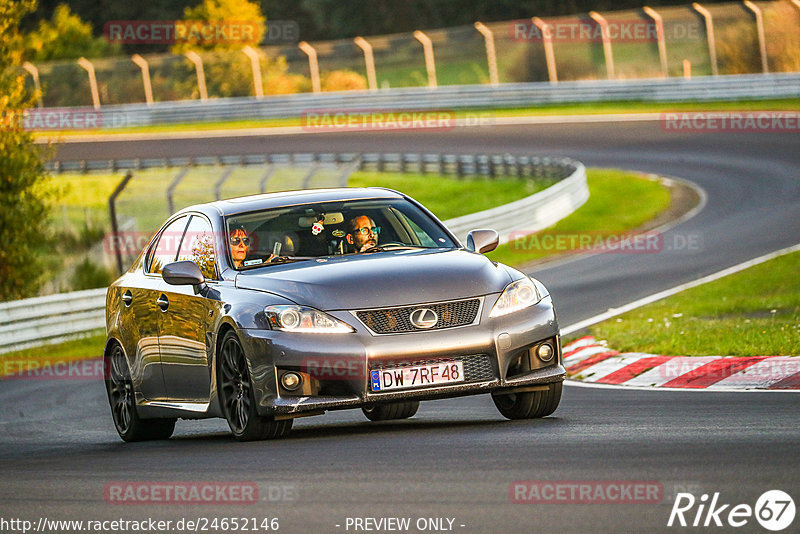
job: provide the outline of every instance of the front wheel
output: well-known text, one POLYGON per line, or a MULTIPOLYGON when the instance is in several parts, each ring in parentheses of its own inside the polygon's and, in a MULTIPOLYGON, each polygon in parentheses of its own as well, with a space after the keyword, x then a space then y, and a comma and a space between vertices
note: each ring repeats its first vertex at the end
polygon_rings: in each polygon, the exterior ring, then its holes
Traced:
POLYGON ((520 393, 492 393, 492 399, 499 412, 508 419, 527 419, 544 417, 553 413, 559 405, 562 392, 562 382, 548 384, 548 390, 535 391, 520 393))
POLYGON ((111 349, 109 357, 105 361, 106 386, 113 419, 117 432, 124 441, 129 442, 152 440, 164 440, 169 438, 174 431, 176 419, 172 418, 162 419, 141 419, 136 411, 134 390, 128 366, 123 350, 119 345, 115 344, 111 349))
POLYGON ((284 436, 292 427, 293 419, 278 421, 260 416, 257 412, 251 379, 243 349, 234 331, 229 331, 223 338, 217 366, 217 380, 221 407, 224 415, 235 438, 240 441, 248 441, 279 438, 284 436))
POLYGON ((419 401, 410 401, 408 402, 402 402, 378 405, 367 407, 363 407, 362 410, 365 416, 372 421, 396 420, 409 418, 416 414, 419 407, 419 401))

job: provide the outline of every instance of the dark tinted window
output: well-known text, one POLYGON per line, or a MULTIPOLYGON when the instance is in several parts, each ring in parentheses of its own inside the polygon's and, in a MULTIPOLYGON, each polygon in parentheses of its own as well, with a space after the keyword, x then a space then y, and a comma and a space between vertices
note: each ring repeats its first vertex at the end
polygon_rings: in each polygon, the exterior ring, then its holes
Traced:
POLYGON ((189 216, 185 215, 170 223, 159 236, 156 245, 152 248, 148 254, 148 260, 146 266, 147 272, 154 273, 160 273, 164 265, 175 261, 181 241, 189 216))

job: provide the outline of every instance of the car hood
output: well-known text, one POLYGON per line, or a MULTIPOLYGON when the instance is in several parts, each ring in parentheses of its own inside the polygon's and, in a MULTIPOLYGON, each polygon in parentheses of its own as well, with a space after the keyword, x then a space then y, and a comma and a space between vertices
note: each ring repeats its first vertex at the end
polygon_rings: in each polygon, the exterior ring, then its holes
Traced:
POLYGON ((338 310, 407 305, 465 298, 500 292, 512 279, 504 267, 488 260, 485 256, 461 250, 396 250, 369 254, 322 258, 285 264, 277 264, 237 274, 236 287, 273 293, 301 304, 324 310, 338 310))

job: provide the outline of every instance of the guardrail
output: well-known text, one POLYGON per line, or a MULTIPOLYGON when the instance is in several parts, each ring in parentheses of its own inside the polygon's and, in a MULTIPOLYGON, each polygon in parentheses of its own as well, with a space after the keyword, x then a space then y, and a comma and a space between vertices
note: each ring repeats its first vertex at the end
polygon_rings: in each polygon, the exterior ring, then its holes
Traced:
MULTIPOLYGON (((221 158, 180 159, 181 164, 234 164, 274 162, 303 162, 310 166, 320 161, 335 162, 369 170, 449 174, 459 176, 473 175, 555 179, 557 183, 540 192, 512 203, 445 221, 446 225, 463 241, 468 231, 477 228, 496 228, 503 242, 549 226, 571 213, 589 198, 585 167, 579 162, 567 158, 503 155, 480 155, 371 153, 366 154, 337 154, 233 156, 221 158)), ((105 326, 105 300, 106 288, 102 288, 0 303, 0 353, 52 343, 83 335, 105 326)), ((109 160, 98 162, 79 162, 82 169, 134 169, 143 167, 142 160, 109 160)), ((58 170, 67 170, 72 165, 54 165, 58 170)), ((150 160, 144 166, 160 161, 166 164, 166 160, 150 160)))
POLYGON ((0 353, 62 341, 71 337, 76 337, 101 328, 105 328, 105 302, 106 288, 100 288, 0 303, 0 353))
MULTIPOLYGON (((113 128, 195 122, 298 117, 309 111, 445 110, 456 110, 473 108, 494 109, 578 102, 627 101, 672 102, 755 99, 800 98, 800 73, 775 73, 776 74, 706 76, 688 79, 676 78, 633 80, 598 80, 584 81, 513 83, 496 86, 482 85, 441 86, 436 89, 420 88, 400 88, 375 91, 353 91, 322 93, 306 93, 258 98, 249 97, 165 102, 103 106, 98 112, 102 117, 103 128, 113 128)), ((60 108, 61 113, 71 108, 60 108)))

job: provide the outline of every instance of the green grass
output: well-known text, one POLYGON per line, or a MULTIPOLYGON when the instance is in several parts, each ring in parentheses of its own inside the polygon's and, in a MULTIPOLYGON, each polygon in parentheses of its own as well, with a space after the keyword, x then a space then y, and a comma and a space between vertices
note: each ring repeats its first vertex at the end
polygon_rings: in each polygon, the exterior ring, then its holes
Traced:
MULTIPOLYGON (((637 101, 581 103, 554 105, 547 105, 519 108, 456 110, 454 115, 459 119, 479 113, 485 113, 487 118, 496 117, 569 115, 580 114, 610 114, 682 111, 751 111, 758 110, 781 111, 800 111, 800 100, 794 99, 663 103, 637 101)), ((183 123, 110 129, 37 132, 36 136, 43 139, 74 135, 106 135, 116 133, 157 133, 220 130, 233 130, 278 127, 303 127, 303 120, 298 117, 287 117, 270 119, 183 123)))
POLYGON ((49 365, 50 366, 66 362, 90 359, 102 356, 106 338, 104 330, 99 330, 90 333, 88 337, 70 340, 59 343, 0 354, 0 377, 6 376, 10 374, 17 374, 21 371, 49 365))
POLYGON ((586 203, 573 213, 547 229, 502 245, 488 255, 492 260, 512 265, 521 265, 550 256, 567 253, 580 247, 580 237, 586 236, 593 240, 610 236, 618 236, 642 226, 670 206, 670 191, 658 181, 625 171, 610 169, 588 169, 587 176, 590 196, 586 203))
POLYGON ((588 328, 590 334, 598 339, 607 340, 608 346, 621 352, 633 351, 669 355, 703 356, 708 355, 739 356, 784 355, 800 355, 800 286, 797 282, 797 274, 800 270, 800 253, 792 253, 750 268, 746 270, 683 292, 588 328))
POLYGON ((416 173, 403 174, 368 172, 360 171, 352 174, 347 185, 355 187, 379 186, 397 190, 409 195, 424 205, 440 219, 445 220, 506 204, 533 194, 551 185, 553 181, 540 181, 522 180, 515 178, 500 178, 491 180, 482 178, 458 179, 446 176, 416 174, 416 173))

